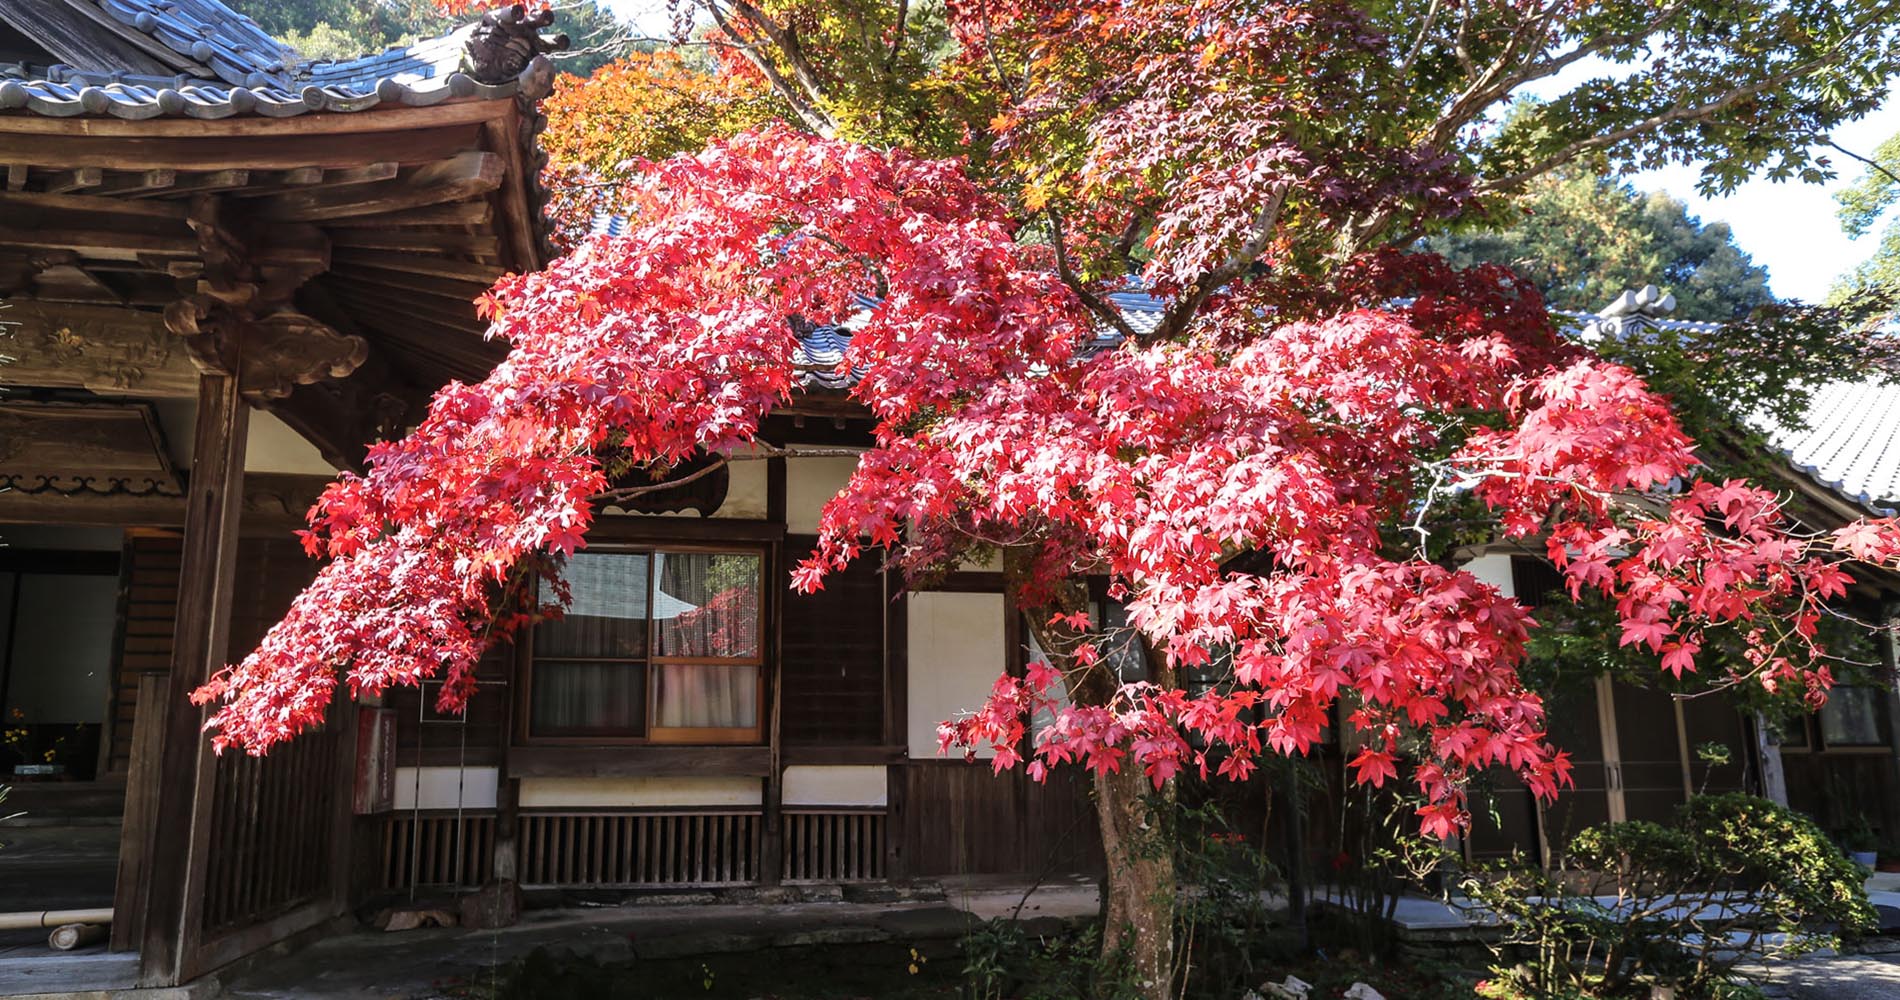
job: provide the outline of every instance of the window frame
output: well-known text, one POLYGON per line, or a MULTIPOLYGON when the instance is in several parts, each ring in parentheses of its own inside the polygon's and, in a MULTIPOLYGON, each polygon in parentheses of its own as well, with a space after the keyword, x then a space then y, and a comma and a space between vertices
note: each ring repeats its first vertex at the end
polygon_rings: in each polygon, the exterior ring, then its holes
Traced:
MULTIPOLYGON (((1850 684, 1836 686, 1836 692, 1850 690, 1864 691, 1872 700, 1873 716, 1877 737, 1873 742, 1835 742, 1826 737, 1825 707, 1809 714, 1806 718, 1810 729, 1810 745, 1817 747, 1823 752, 1881 754, 1892 753, 1892 729, 1895 722, 1890 713, 1886 686, 1879 684, 1850 684)), ((1831 696, 1828 704, 1835 704, 1831 696)))
POLYGON ((774 565, 775 544, 751 538, 671 541, 645 534, 622 537, 618 534, 592 541, 581 553, 648 555, 646 654, 643 658, 548 656, 550 662, 625 662, 645 670, 645 732, 640 735, 536 735, 533 724, 536 625, 523 630, 516 646, 520 691, 517 708, 516 740, 520 745, 590 747, 615 746, 765 746, 769 711, 766 680, 773 657, 771 622, 778 608, 766 586, 774 565), (654 554, 753 555, 758 561, 758 633, 753 658, 659 656, 655 654, 659 631, 652 623, 651 613, 656 584, 654 554), (666 727, 655 725, 660 667, 668 665, 752 667, 755 671, 755 725, 751 727, 666 727))

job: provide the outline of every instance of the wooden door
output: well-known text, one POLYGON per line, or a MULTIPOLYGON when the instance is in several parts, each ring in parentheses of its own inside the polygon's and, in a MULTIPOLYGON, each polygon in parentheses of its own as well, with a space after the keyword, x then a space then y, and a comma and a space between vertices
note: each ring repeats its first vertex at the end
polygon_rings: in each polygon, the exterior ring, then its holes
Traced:
POLYGON ((1617 821, 1638 820, 1667 823, 1677 807, 1686 801, 1690 792, 1686 739, 1677 701, 1670 693, 1605 679, 1599 685, 1607 710, 1606 738, 1612 741, 1611 818, 1617 821))
POLYGON ((1546 865, 1556 865, 1572 837, 1583 830, 1609 821, 1612 817, 1611 796, 1614 772, 1605 731, 1601 686, 1594 680, 1582 678, 1559 684, 1546 700, 1548 730, 1551 743, 1571 755, 1573 786, 1563 791, 1554 801, 1544 804, 1539 813, 1539 848, 1546 865))

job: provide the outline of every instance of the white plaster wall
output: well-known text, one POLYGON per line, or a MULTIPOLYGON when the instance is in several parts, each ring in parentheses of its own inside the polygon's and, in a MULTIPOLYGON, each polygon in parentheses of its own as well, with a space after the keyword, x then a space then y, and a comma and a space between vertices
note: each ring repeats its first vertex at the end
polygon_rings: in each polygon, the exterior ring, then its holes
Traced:
POLYGON ((520 784, 519 804, 523 807, 580 807, 595 808, 632 807, 747 806, 760 804, 762 800, 760 779, 741 777, 645 777, 641 778, 522 778, 520 784))
POLYGON ((787 532, 794 534, 816 534, 823 506, 844 486, 857 467, 857 458, 848 456, 787 458, 787 532))
MULTIPOLYGON (((907 597, 908 667, 908 747, 911 758, 938 758, 937 724, 978 709, 1007 665, 1004 598, 1001 594, 922 592, 907 597)), ((977 756, 993 756, 991 750, 983 749, 977 756)))
POLYGON ((887 804, 887 773, 885 767, 873 765, 826 766, 796 765, 785 768, 781 794, 784 805, 825 806, 883 806, 887 804))
POLYGON ((1508 554, 1492 552, 1480 555, 1463 564, 1461 568, 1470 573, 1478 579, 1498 589, 1503 596, 1510 597, 1516 596, 1512 569, 1511 558, 1508 554))
POLYGON ((428 809, 454 809, 459 805, 465 809, 491 809, 497 805, 498 770, 493 767, 398 767, 395 782, 395 809, 402 810, 417 808, 428 809))
MULTIPOLYGON (((248 417, 245 466, 247 472, 333 476, 337 470, 322 458, 317 448, 271 413, 260 409, 252 409, 248 417)), ((153 406, 173 462, 182 470, 188 470, 192 455, 197 405, 195 400, 155 400, 153 406)))
POLYGON ((764 519, 768 512, 767 462, 762 460, 728 462, 728 491, 725 500, 713 516, 721 518, 739 518, 764 519))
POLYGON ((338 471, 322 458, 318 449, 277 417, 266 411, 254 409, 249 416, 245 470, 251 472, 332 476, 338 471))

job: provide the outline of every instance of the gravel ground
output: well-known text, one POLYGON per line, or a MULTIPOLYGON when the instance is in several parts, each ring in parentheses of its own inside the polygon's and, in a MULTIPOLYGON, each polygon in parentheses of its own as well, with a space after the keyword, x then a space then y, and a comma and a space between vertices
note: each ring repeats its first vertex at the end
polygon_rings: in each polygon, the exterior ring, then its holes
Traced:
POLYGON ((1900 954, 1850 955, 1809 958, 1777 964, 1767 971, 1764 992, 1773 1000, 1900 1000, 1900 954))

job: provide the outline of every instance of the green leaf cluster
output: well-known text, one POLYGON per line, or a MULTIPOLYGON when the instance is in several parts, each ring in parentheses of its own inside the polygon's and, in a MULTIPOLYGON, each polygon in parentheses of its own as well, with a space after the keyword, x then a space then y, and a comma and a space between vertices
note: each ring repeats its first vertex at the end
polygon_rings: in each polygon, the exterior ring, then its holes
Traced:
POLYGON ((1746 960, 1794 954, 1839 943, 1836 934, 1871 931, 1876 917, 1862 886, 1864 870, 1847 859, 1810 818, 1766 800, 1735 793, 1699 796, 1680 808, 1671 823, 1629 822, 1589 828, 1572 840, 1558 871, 1547 871, 1516 860, 1468 876, 1461 887, 1479 913, 1502 924, 1499 960, 1484 994, 1501 1000, 1554 997, 1600 998, 1646 996, 1650 985, 1672 986, 1681 1000, 1706 1000, 1733 995, 1735 968, 1746 960))

